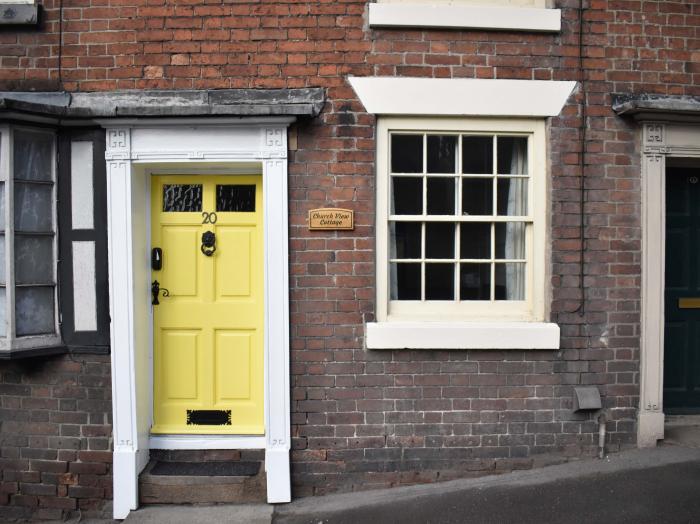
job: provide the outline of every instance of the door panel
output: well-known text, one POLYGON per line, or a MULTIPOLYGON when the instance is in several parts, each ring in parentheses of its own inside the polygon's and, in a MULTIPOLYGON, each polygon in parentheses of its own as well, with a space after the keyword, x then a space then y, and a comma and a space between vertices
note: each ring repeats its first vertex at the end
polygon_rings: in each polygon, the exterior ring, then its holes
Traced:
POLYGON ((263 239, 261 178, 257 176, 203 176, 159 176, 152 179, 152 247, 162 247, 162 269, 152 271, 152 280, 158 280, 162 290, 158 305, 154 305, 154 419, 151 433, 188 434, 264 434, 263 373, 263 239), (203 246, 204 233, 215 237, 212 247, 203 246), (211 418, 214 410, 224 415, 211 418))
POLYGON ((251 295, 251 266, 256 264, 253 255, 252 235, 254 230, 238 228, 220 227, 219 232, 222 248, 219 256, 216 261, 217 271, 218 294, 222 297, 247 297, 251 295))
POLYGON ((251 359, 252 335, 248 333, 240 333, 218 330, 216 338, 217 380, 216 402, 221 403, 231 399, 249 400, 251 391, 251 359))
POLYGON ((199 333, 195 331, 169 330, 162 330, 162 345, 164 350, 161 354, 159 365, 163 390, 163 401, 170 402, 185 399, 198 399, 198 337, 199 333))
POLYGON ((159 247, 171 257, 176 256, 177 260, 164 260, 163 268, 160 274, 163 282, 168 282, 167 288, 172 297, 183 296, 197 296, 197 270, 198 236, 199 230, 193 227, 179 226, 163 226, 161 230, 161 242, 159 247))
POLYGON ((668 168, 666 182, 665 322, 664 347, 664 410, 669 413, 700 412, 700 306, 700 301, 686 301, 685 307, 681 307, 680 299, 700 299, 700 191, 700 169, 676 169, 668 168))

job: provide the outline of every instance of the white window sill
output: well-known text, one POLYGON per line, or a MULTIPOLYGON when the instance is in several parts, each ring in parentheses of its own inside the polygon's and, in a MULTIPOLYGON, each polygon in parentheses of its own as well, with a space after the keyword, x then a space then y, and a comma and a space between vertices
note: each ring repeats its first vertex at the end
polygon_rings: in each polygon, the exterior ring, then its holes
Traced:
POLYGON ((537 32, 559 32, 561 28, 561 11, 557 9, 513 7, 501 7, 422 4, 386 3, 370 3, 369 8, 369 27, 423 27, 492 30, 530 31, 537 32))
POLYGON ((553 323, 533 322, 412 322, 388 322, 366 323, 366 349, 526 349, 541 350, 560 349, 560 330, 558 325, 553 323))

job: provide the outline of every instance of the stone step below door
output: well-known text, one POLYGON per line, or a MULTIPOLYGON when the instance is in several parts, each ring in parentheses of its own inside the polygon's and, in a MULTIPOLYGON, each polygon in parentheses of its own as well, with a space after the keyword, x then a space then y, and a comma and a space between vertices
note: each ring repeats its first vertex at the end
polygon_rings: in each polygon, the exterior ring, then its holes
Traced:
POLYGON ((218 452, 206 451, 197 452, 187 451, 161 451, 152 453, 152 459, 139 478, 139 496, 141 504, 210 504, 266 502, 266 479, 264 462, 257 452, 244 452, 243 457, 239 451, 222 451, 218 452), (222 460, 212 460, 213 456, 222 460))

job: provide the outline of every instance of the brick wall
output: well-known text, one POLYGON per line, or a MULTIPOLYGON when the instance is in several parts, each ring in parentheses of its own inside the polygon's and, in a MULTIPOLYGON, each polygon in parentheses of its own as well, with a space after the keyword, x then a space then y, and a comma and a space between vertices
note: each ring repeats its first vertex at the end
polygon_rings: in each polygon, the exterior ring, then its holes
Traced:
POLYGON ((102 516, 106 500, 112 498, 111 465, 111 387, 108 357, 90 356, 61 356, 29 359, 0 365, 0 520, 31 518, 38 519, 59 519, 80 513, 83 517, 102 516))
POLYGON ((589 416, 571 413, 571 389, 574 384, 599 385, 609 414, 610 448, 634 444, 638 395, 640 252, 640 171, 637 127, 612 115, 609 96, 613 91, 700 95, 700 6, 697 2, 585 0, 583 63, 587 106, 585 268, 585 309, 579 309, 579 165, 582 91, 577 91, 559 117, 548 122, 551 199, 551 317, 562 329, 561 351, 364 351, 363 322, 374 319, 374 117, 366 114, 344 77, 373 75, 580 80, 577 0, 557 0, 564 16, 560 34, 521 34, 477 31, 369 30, 364 1, 279 2, 267 1, 209 4, 201 0, 65 0, 60 73, 57 0, 46 0, 43 29, 0 33, 0 88, 9 89, 111 90, 161 88, 326 87, 329 100, 321 117, 294 125, 290 169, 293 472, 296 496, 440 479, 530 465, 541 452, 560 452, 571 455, 590 452, 597 427, 589 416), (309 232, 305 227, 306 210, 331 204, 356 210, 357 229, 352 232, 309 232))

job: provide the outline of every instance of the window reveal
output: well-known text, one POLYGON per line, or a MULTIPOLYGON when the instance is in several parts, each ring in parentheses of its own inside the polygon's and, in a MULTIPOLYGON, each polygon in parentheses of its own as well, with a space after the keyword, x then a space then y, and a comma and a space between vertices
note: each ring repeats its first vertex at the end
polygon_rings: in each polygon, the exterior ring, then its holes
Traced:
POLYGON ((390 180, 389 251, 389 299, 402 301, 521 301, 526 299, 527 231, 532 224, 528 202, 530 184, 528 150, 528 137, 502 134, 484 134, 474 135, 463 133, 442 134, 397 132, 390 135, 389 176, 390 180))

